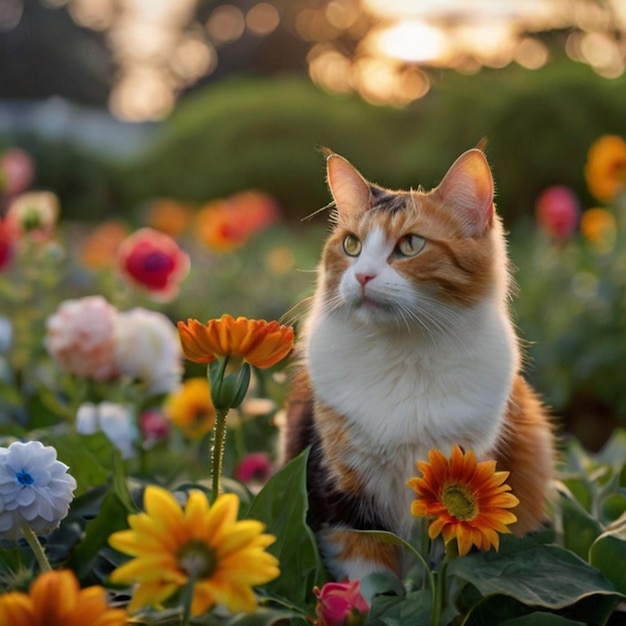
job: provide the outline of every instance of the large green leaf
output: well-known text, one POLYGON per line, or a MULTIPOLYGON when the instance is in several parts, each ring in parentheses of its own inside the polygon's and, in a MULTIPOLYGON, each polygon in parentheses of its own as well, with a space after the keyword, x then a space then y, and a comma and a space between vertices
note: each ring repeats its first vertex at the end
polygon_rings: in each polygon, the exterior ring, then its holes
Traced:
POLYGON ((500 552, 492 551, 472 554, 453 560, 449 565, 449 573, 475 585, 482 595, 500 594, 511 597, 524 604, 552 609, 561 609, 592 595, 603 595, 620 597, 611 583, 600 571, 589 565, 573 553, 558 546, 541 544, 531 537, 523 539, 504 536, 500 552))
POLYGON ((267 592, 283 598, 287 598, 297 606, 304 609, 313 602, 312 590, 314 586, 324 584, 323 566, 317 548, 315 536, 306 522, 308 503, 306 484, 306 471, 308 451, 305 451, 285 466, 269 480, 261 491, 253 500, 248 511, 247 517, 263 521, 267 526, 267 532, 275 536, 277 540, 267 549, 279 559, 281 575, 263 587, 267 592))
POLYGON ((555 614, 542 612, 532 612, 527 615, 507 620, 501 623, 500 626, 586 626, 586 622, 575 621, 555 614))
POLYGON ((403 595, 376 595, 373 599, 369 614, 366 621, 366 626, 399 626, 429 624, 432 606, 431 594, 429 590, 419 590, 403 595))
POLYGON ((589 560, 592 565, 601 571, 612 583, 619 592, 626 595, 626 527, 619 527, 614 530, 609 530, 598 537, 592 546, 589 552, 589 560))

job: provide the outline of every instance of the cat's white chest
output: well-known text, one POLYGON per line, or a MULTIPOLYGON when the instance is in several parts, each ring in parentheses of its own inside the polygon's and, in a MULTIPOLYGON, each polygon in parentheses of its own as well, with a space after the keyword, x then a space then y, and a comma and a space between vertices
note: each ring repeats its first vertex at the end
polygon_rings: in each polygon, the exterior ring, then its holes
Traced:
POLYGON ((307 356, 311 378, 317 397, 348 420, 352 442, 352 458, 346 460, 366 477, 371 490, 384 499, 391 510, 401 507, 410 495, 397 495, 399 489, 404 493, 406 480, 416 474, 415 461, 426 458, 429 449, 438 448, 448 457, 453 443, 472 449, 480 457, 493 448, 500 431, 516 367, 517 355, 512 332, 505 317, 494 311, 478 311, 476 328, 459 342, 425 340, 419 332, 393 332, 356 325, 348 317, 338 313, 313 322, 308 329, 307 356))

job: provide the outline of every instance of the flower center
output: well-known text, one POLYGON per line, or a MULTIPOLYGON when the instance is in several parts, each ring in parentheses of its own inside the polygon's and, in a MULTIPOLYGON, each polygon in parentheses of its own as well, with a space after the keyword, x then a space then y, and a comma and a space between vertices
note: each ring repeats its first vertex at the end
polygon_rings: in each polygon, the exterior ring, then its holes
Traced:
POLYGON ((448 513, 460 521, 472 521, 478 514, 478 507, 475 499, 472 494, 465 486, 457 484, 449 484, 443 490, 441 496, 441 500, 448 511, 448 513))
POLYGON ((23 486, 28 486, 33 484, 34 480, 32 476, 24 469, 23 469, 16 474, 16 478, 19 484, 23 486))
POLYGON ((191 540, 180 549, 177 554, 178 563, 182 570, 192 578, 196 580, 209 577, 216 571, 217 561, 215 551, 205 543, 199 540, 191 540))

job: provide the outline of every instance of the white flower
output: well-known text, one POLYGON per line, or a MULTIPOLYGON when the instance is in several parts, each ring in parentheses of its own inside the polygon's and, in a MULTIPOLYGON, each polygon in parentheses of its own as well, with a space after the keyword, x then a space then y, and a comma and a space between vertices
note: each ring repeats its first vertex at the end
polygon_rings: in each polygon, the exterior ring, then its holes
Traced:
POLYGON ((119 313, 116 320, 115 339, 116 347, 115 362, 120 371, 144 383, 151 394, 170 393, 178 389, 183 371, 181 345, 176 327, 166 316, 160 313, 138 307, 128 311, 119 313))
POLYGON ((132 410, 126 406, 110 402, 102 402, 101 404, 85 403, 79 407, 76 417, 76 429, 79 434, 92 434, 101 430, 121 453, 123 458, 132 458, 136 453, 134 445, 139 435, 132 410))
POLYGON ((61 303, 55 312, 46 322, 47 330, 45 345, 49 353, 61 367, 69 373, 99 380, 108 380, 117 374, 113 358, 115 350, 114 332, 117 309, 110 304, 101 296, 90 296, 84 298, 67 300, 61 303))
POLYGON ((68 513, 70 503, 77 485, 75 479, 67 472, 68 466, 57 460, 56 450, 37 441, 24 442, 14 442, 7 448, 0 448, 0 535, 14 540, 22 536, 21 527, 27 524, 35 533, 46 534, 52 531, 68 513))

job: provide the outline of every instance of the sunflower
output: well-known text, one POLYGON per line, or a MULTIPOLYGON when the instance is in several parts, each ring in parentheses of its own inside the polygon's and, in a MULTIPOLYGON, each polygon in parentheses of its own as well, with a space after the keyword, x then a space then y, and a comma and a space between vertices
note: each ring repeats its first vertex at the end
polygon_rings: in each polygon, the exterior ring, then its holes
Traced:
POLYGON ((187 359, 200 363, 210 363, 220 357, 233 357, 241 359, 258 368, 269 368, 285 358, 292 348, 294 340, 294 333, 291 327, 282 325, 276 321, 254 320, 243 317, 234 318, 229 315, 224 315, 219 319, 210 320, 205 324, 189 318, 186 322, 178 321, 178 328, 184 354, 187 359))
POLYGON ((186 380, 178 391, 168 396, 163 407, 164 412, 171 421, 181 428, 189 439, 200 437, 211 431, 215 425, 216 411, 211 399, 210 386, 206 377, 198 377, 186 380))
POLYGON ((585 175, 590 192, 599 200, 609 202, 613 200, 617 194, 624 190, 626 183, 626 141, 617 135, 603 135, 592 145, 589 151, 585 168, 585 175))
POLYGON ((481 550, 488 550, 490 546, 499 547, 499 533, 509 533, 508 525, 516 521, 516 516, 507 510, 518 505, 520 501, 510 492, 510 487, 505 482, 510 473, 505 471, 495 471, 496 461, 477 462, 473 451, 463 452, 461 447, 454 445, 450 461, 438 450, 429 450, 428 462, 418 461, 416 466, 423 476, 410 479, 407 483, 419 496, 411 504, 411 514, 416 517, 436 517, 427 530, 432 540, 441 534, 446 544, 453 539, 457 538, 459 555, 466 555, 474 544, 481 550))
POLYGON ((203 491, 191 490, 184 511, 169 491, 155 486, 147 486, 144 497, 145 512, 128 516, 130 529, 113 533, 109 539, 110 546, 134 558, 112 572, 110 579, 114 583, 137 584, 129 608, 131 612, 146 606, 158 606, 192 581, 193 589, 191 615, 201 615, 215 604, 225 605, 232 613, 255 611, 256 598, 252 588, 276 578, 280 574, 277 558, 264 551, 276 538, 263 532, 265 525, 255 520, 237 520, 239 501, 235 494, 221 494, 211 507, 203 491))
POLYGON ((108 608, 106 590, 99 586, 92 586, 81 590, 74 573, 68 570, 53 570, 41 574, 30 586, 29 593, 11 592, 0 596, 0 626, 83 626, 87 623, 91 626, 121 626, 127 623, 127 614, 125 610, 108 608))

